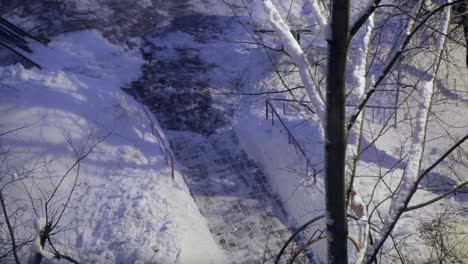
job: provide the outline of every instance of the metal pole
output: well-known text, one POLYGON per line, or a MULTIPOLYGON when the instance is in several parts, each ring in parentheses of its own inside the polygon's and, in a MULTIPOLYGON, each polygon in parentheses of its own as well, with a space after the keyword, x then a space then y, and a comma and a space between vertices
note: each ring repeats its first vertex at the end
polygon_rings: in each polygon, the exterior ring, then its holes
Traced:
POLYGON ((398 127, 397 126, 397 115, 398 105, 399 97, 400 87, 401 86, 397 85, 397 91, 395 103, 395 111, 394 124, 394 128, 398 127))
POLYGON ((174 180, 175 175, 174 170, 174 158, 171 154, 171 171, 172 177, 174 180))
POLYGON ((456 79, 454 79, 454 85, 456 97, 456 106, 458 106, 458 99, 459 95, 457 90, 457 86, 456 79))
POLYGON ((274 106, 270 105, 272 109, 271 114, 272 127, 274 124, 274 116, 273 107, 274 106))
POLYGON ((384 124, 386 117, 386 110, 387 109, 383 108, 383 119, 382 117, 383 121, 382 123, 384 124))

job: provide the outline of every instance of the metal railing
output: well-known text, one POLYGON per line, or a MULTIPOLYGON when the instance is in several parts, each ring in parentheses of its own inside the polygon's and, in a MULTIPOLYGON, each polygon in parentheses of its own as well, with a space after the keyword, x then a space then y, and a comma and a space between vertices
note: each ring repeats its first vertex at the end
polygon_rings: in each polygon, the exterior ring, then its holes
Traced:
POLYGON ((299 152, 304 158, 306 161, 306 176, 310 175, 309 174, 309 169, 313 170, 314 184, 316 183, 316 172, 315 167, 306 154, 303 148, 299 143, 290 130, 283 121, 271 102, 272 101, 283 101, 283 113, 286 113, 286 108, 285 103, 290 101, 295 102, 294 100, 282 99, 267 99, 265 102, 265 107, 266 119, 270 118, 269 117, 269 109, 271 109, 271 117, 272 125, 274 125, 274 116, 276 116, 280 123, 288 134, 288 143, 293 145, 299 152))
MULTIPOLYGON (((399 93, 399 89, 386 89, 382 90, 378 90, 375 92, 396 92, 395 100, 394 102, 394 106, 390 106, 370 105, 366 105, 365 108, 372 109, 372 114, 371 112, 373 122, 375 122, 375 110, 378 109, 383 110, 383 115, 385 118, 388 109, 389 110, 394 112, 393 121, 394 122, 393 127, 396 128, 397 126, 397 113, 398 107, 399 93)), ((298 100, 284 99, 272 98, 274 99, 267 99, 267 101, 278 101, 283 102, 283 114, 286 114, 286 103, 297 103, 301 105, 304 105, 312 103, 309 101, 298 100)), ((357 107, 357 105, 348 103, 344 105, 347 107, 357 107)))
MULTIPOLYGON (((271 109, 271 114, 272 126, 274 123, 274 117, 275 115, 287 133, 288 135, 288 142, 293 144, 294 146, 301 154, 306 160, 306 175, 308 175, 308 171, 309 167, 313 169, 314 177, 314 185, 316 181, 316 171, 312 163, 306 154, 302 146, 298 142, 297 140, 281 118, 280 116, 271 102, 273 101, 282 102, 282 106, 283 114, 286 115, 286 103, 297 103, 301 105, 309 104, 312 102, 308 101, 294 100, 288 99, 272 98, 270 99, 266 99, 265 104, 265 109, 266 119, 268 119, 270 115, 269 109, 271 109)), ((397 105, 399 97, 399 88, 395 89, 391 89, 377 90, 383 92, 387 91, 396 92, 394 106, 367 105, 364 107, 372 109, 372 119, 375 120, 375 109, 383 109, 383 116, 385 116, 387 110, 394 110, 394 123, 393 125, 396 129, 397 123, 397 105)), ((347 107, 351 107, 356 105, 346 104, 347 107)))
POLYGON ((136 100, 140 103, 143 109, 148 120, 148 122, 150 126, 152 135, 157 139, 158 145, 161 152, 161 154, 163 154, 165 158, 165 163, 168 164, 170 160, 171 171, 171 175, 174 180, 175 172, 175 160, 174 155, 171 150, 167 145, 165 140, 156 128, 149 113, 148 112, 145 105, 142 101, 140 96, 139 95, 135 90, 136 89, 132 89, 132 91, 136 100))
MULTIPOLYGON (((393 106, 369 105, 365 105, 365 108, 370 109, 372 109, 372 120, 375 124, 375 109, 379 109, 383 110, 383 118, 385 119, 387 110, 393 110, 394 114, 393 119, 394 122, 393 127, 396 128, 397 126, 397 118, 398 104, 400 92, 399 86, 398 85, 396 89, 384 89, 376 90, 376 92, 395 92, 395 99, 393 103, 393 106)), ((353 104, 347 104, 344 106, 349 107, 357 107, 357 105, 353 104)))
MULTIPOLYGON (((370 106, 365 106, 365 108, 372 109, 372 120, 375 124, 375 110, 378 109, 383 110, 383 118, 385 118, 387 112, 385 111, 389 110, 393 110, 394 114, 393 119, 394 122, 393 127, 396 128, 397 126, 397 107, 387 106, 382 106, 372 105, 368 105, 370 106)), ((352 104, 346 104, 346 107, 357 107, 356 105, 352 104)))

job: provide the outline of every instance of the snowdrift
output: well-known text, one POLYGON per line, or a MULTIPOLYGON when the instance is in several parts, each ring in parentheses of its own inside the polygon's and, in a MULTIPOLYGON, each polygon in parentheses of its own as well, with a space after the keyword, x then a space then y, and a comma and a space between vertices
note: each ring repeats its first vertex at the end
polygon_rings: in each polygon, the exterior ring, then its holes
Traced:
MULTIPOLYGON (((171 166, 165 162, 164 155, 151 131, 150 123, 141 106, 132 97, 119 90, 122 86, 138 77, 142 61, 137 52, 112 45, 98 33, 93 30, 62 35, 52 40, 48 47, 33 46, 34 52, 33 59, 42 65, 42 71, 35 68, 26 69, 19 65, 0 68, 0 116, 0 146, 3 156, 0 179, 11 218, 20 219, 25 222, 15 223, 19 240, 33 239, 36 235, 33 226, 36 219, 48 217, 50 221, 58 222, 52 240, 58 251, 84 263, 223 263, 223 257, 180 174, 176 170, 175 179, 171 178, 171 166), (43 204, 50 201, 47 211, 43 204)), ((20 256, 28 256, 28 245, 20 249, 20 256)), ((159 131, 157 120, 151 120, 159 131)), ((53 251, 46 243, 45 250, 53 251)), ((0 227, 4 228, 3 218, 0 227)))

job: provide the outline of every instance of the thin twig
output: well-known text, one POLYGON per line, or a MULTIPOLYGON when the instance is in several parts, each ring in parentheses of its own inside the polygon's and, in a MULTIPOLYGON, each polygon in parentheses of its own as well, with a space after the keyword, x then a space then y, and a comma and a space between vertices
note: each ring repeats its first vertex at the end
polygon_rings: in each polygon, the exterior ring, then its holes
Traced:
POLYGON ((8 214, 4 198, 3 194, 0 190, 0 200, 2 208, 2 209, 9 233, 11 241, 12 247, 12 252, 14 256, 15 262, 16 264, 20 264, 20 262, 17 254, 17 250, 16 241, 14 233, 14 229, 11 224, 8 214))

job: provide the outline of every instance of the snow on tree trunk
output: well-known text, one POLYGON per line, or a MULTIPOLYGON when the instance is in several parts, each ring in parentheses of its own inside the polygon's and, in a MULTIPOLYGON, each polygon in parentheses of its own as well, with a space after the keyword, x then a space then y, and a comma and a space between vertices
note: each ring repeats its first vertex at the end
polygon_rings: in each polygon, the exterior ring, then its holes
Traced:
POLYGON ((325 108, 324 100, 320 96, 315 85, 307 58, 300 46, 292 34, 288 26, 282 18, 274 5, 270 0, 266 0, 261 3, 267 16, 268 22, 271 24, 282 43, 286 51, 290 56, 292 60, 298 68, 300 76, 309 97, 312 103, 312 106, 318 117, 319 121, 318 123, 320 134, 324 136, 325 108))
POLYGON ((46 219, 44 218, 40 218, 36 220, 35 224, 35 228, 37 233, 36 237, 32 243, 31 246, 30 250, 31 254, 28 260, 28 264, 40 264, 43 258, 50 260, 54 258, 54 254, 48 251, 44 250, 43 246, 41 242, 41 235, 45 230, 47 223, 46 219))
POLYGON ((429 112, 430 111, 436 76, 440 62, 440 57, 442 54, 447 32, 448 32, 450 13, 451 8, 449 6, 444 12, 440 30, 441 34, 435 45, 435 50, 438 55, 435 59, 435 66, 431 72, 430 70, 431 77, 429 81, 423 82, 422 87, 418 89, 418 92, 420 100, 416 116, 416 121, 409 153, 408 162, 404 172, 401 186, 392 200, 389 215, 391 220, 399 211, 403 210, 405 205, 404 202, 410 194, 409 191, 416 182, 418 178, 424 149, 429 112))
MULTIPOLYGON (((351 92, 350 97, 353 102, 356 103, 361 101, 365 93, 365 89, 367 84, 366 72, 367 64, 367 60, 369 52, 371 36, 374 26, 374 17, 372 14, 369 18, 367 27, 361 42, 359 43, 360 47, 357 54, 353 72, 353 79, 355 83, 355 87, 351 92)), ((358 155, 358 148, 359 126, 353 126, 349 132, 347 147, 346 160, 346 175, 349 176, 352 174, 353 162, 354 158, 358 155)), ((355 123, 359 123, 362 119, 362 113, 361 113, 355 123)))
MULTIPOLYGON (((351 186, 353 182, 351 178, 353 173, 353 169, 355 165, 355 160, 358 156, 359 148, 359 144, 360 130, 359 126, 353 126, 349 132, 346 150, 346 177, 347 181, 346 186, 352 189, 350 203, 351 208, 362 221, 358 221, 361 229, 361 225, 365 231, 363 234, 363 238, 364 244, 362 252, 364 252, 368 245, 368 234, 369 226, 367 220, 367 216, 366 207, 358 192, 358 188, 351 186)), ((363 30, 363 37, 358 36, 360 49, 359 47, 354 66, 353 75, 355 86, 350 95, 352 101, 356 103, 361 101, 365 93, 367 82, 366 74, 367 62, 371 41, 371 37, 374 27, 374 15, 372 14, 368 19, 367 25, 363 30)), ((357 118, 356 123, 360 124, 363 117, 362 111, 357 118)), ((360 253, 359 259, 364 258, 364 254, 360 253)))

